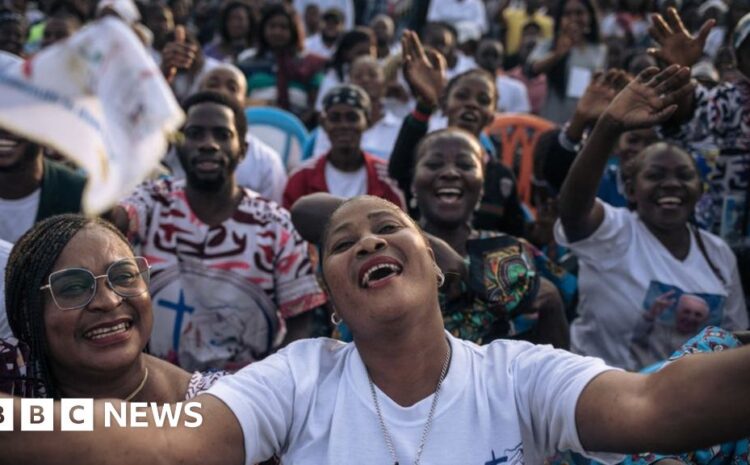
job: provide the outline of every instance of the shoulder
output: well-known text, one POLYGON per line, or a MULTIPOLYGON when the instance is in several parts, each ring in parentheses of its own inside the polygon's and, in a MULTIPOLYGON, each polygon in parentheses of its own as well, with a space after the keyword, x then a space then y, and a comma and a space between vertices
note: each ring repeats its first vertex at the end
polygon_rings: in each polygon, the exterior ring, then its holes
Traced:
POLYGON ((328 338, 316 338, 295 341, 276 353, 259 362, 253 363, 233 375, 239 377, 248 376, 252 377, 266 373, 275 373, 301 381, 319 378, 327 373, 337 370, 337 367, 342 367, 342 363, 355 349, 354 343, 346 343, 328 338))
POLYGON ((735 257, 733 252, 727 243, 720 237, 712 233, 702 229, 696 229, 697 234, 698 233, 706 248, 706 252, 714 257, 720 258, 720 265, 724 265, 735 262, 735 257))
POLYGON ((244 194, 243 200, 239 204, 235 213, 233 219, 239 223, 251 226, 258 226, 268 229, 282 228, 290 231, 294 230, 289 212, 276 202, 262 196, 258 193, 247 188, 243 188, 244 194))

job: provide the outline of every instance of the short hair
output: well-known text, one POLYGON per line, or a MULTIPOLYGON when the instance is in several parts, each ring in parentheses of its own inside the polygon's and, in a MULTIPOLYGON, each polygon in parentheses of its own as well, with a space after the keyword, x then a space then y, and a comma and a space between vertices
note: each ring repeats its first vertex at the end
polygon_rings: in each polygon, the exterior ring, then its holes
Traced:
POLYGON ((51 272, 55 263, 70 240, 80 231, 89 225, 105 229, 117 237, 132 250, 131 245, 118 229, 108 222, 99 218, 91 218, 76 214, 66 214, 50 217, 36 224, 17 241, 12 250, 7 263, 5 281, 5 301, 9 325, 14 335, 29 346, 31 353, 30 376, 39 380, 43 385, 46 397, 59 398, 59 393, 49 364, 48 349, 44 320, 43 298, 40 289, 51 272))
POLYGON ((205 103, 212 103, 228 107, 232 110, 234 117, 235 129, 237 132, 240 142, 244 141, 247 133, 247 121, 244 110, 240 103, 233 98, 220 92, 212 91, 200 91, 189 96, 183 103, 183 109, 186 114, 193 106, 205 103))
POLYGON ((219 33, 223 41, 227 43, 231 41, 227 27, 227 21, 231 12, 236 9, 243 9, 246 11, 248 20, 248 31, 245 40, 250 44, 254 46, 257 28, 254 14, 250 6, 244 0, 230 0, 221 7, 219 14, 219 22, 218 20, 219 33))
POLYGON ((270 50, 270 46, 266 40, 264 33, 267 24, 274 16, 283 16, 288 19, 290 27, 290 42, 288 46, 298 52, 304 50, 304 38, 305 40, 304 30, 299 16, 293 6, 285 2, 267 4, 263 7, 258 27, 258 48, 257 52, 259 56, 270 50))

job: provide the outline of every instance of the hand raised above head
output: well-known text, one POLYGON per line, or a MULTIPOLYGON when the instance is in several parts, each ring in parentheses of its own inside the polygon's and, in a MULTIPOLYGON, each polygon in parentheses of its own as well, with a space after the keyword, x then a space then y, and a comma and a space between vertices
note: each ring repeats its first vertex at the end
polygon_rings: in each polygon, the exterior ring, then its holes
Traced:
POLYGON ((631 78, 628 74, 621 70, 612 69, 606 72, 597 72, 586 89, 583 95, 579 100, 576 107, 576 114, 585 121, 586 124, 594 124, 619 92, 630 82, 631 78))
POLYGON ((716 23, 713 19, 707 20, 703 25, 696 36, 691 35, 685 27, 676 9, 670 7, 667 12, 666 18, 657 13, 652 16, 652 25, 649 29, 650 36, 662 47, 658 49, 652 48, 648 50, 649 54, 669 64, 676 64, 684 66, 691 66, 698 62, 703 55, 706 40, 710 31, 716 23))
POLYGON ((609 124, 614 124, 622 131, 651 127, 666 122, 678 108, 678 104, 693 91, 693 86, 690 80, 690 72, 689 68, 677 65, 672 65, 661 71, 654 67, 647 68, 634 79, 618 94, 607 108, 602 116, 609 124))
POLYGON ((445 70, 447 66, 445 59, 441 54, 433 50, 425 51, 416 33, 408 30, 403 33, 402 39, 403 61, 403 73, 417 99, 430 106, 437 106, 445 84, 445 70))

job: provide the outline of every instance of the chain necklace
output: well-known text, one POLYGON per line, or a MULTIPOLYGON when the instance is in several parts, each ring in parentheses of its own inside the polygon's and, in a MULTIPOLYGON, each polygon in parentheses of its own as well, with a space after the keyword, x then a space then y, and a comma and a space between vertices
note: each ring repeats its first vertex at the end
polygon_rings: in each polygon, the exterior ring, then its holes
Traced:
POLYGON ((148 379, 149 373, 149 371, 147 367, 145 369, 145 373, 143 379, 133 392, 125 398, 123 400, 126 402, 131 400, 142 391, 148 379))
MULTIPOLYGON (((448 340, 449 349, 446 355, 441 371, 432 402, 417 451, 415 456, 414 465, 419 465, 422 453, 424 449, 428 435, 431 429, 434 415, 441 390, 441 387, 447 373, 452 353, 452 348, 448 340)), ((392 439, 382 414, 376 393, 374 384, 368 372, 368 380, 375 408, 386 445, 389 450, 390 454, 395 465, 399 465, 392 439)))

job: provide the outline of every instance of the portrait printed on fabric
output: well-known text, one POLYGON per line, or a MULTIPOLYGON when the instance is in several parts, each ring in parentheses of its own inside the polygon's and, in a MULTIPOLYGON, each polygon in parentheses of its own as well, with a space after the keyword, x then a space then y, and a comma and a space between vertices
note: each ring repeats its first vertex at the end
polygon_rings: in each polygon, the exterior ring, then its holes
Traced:
POLYGON ((707 326, 721 326, 726 297, 718 294, 692 293, 675 286, 655 281, 651 281, 643 302, 641 317, 634 330, 631 348, 631 352, 640 367, 665 359, 685 342, 707 326))

